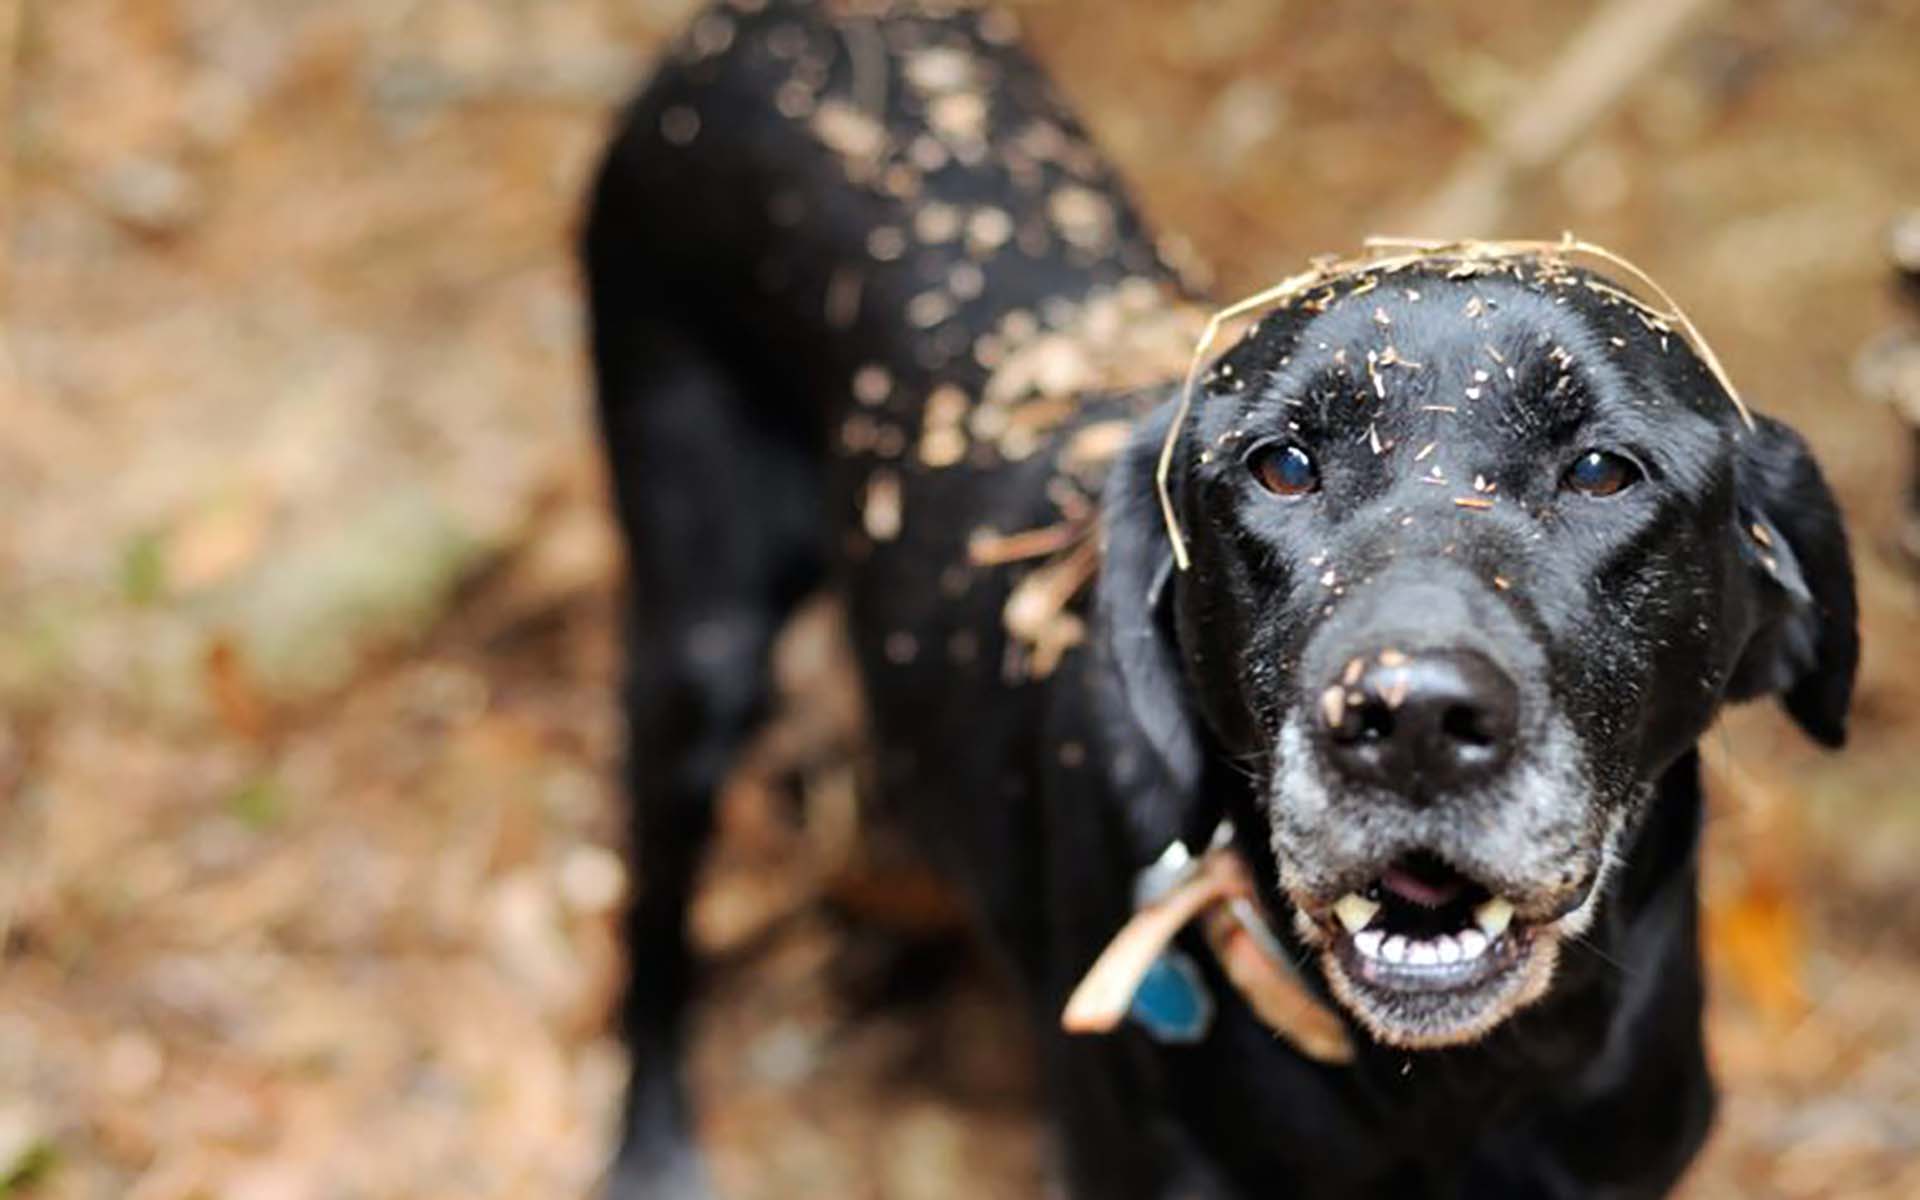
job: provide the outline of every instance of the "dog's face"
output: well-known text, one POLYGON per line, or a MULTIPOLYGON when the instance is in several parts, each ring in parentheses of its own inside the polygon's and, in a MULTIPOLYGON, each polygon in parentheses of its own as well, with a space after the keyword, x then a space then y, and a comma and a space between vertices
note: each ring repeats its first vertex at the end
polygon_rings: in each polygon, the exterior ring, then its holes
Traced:
MULTIPOLYGON (((1380 1041, 1412 1049, 1471 1041, 1548 990, 1560 942, 1585 930, 1663 772, 1700 736, 1721 702, 1778 690, 1814 737, 1838 743, 1857 650, 1845 540, 1830 496, 1797 437, 1772 421, 1751 429, 1682 336, 1599 277, 1523 260, 1477 275, 1450 265, 1350 278, 1267 319, 1212 367, 1176 446, 1171 487, 1193 563, 1164 589, 1158 621, 1182 711, 1149 713, 1160 746, 1232 758, 1256 778, 1283 891, 1336 996, 1380 1041)), ((1154 686, 1150 664, 1136 652, 1128 689, 1154 686)))

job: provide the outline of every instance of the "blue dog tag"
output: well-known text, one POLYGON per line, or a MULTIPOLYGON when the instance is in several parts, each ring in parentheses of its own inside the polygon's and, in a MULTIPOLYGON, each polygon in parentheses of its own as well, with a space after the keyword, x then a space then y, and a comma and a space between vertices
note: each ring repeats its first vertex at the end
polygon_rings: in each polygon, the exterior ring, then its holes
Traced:
POLYGON ((1205 1038, 1214 1014, 1214 1001, 1191 958, 1181 951, 1170 949, 1157 959, 1142 978, 1132 998, 1128 1016, 1158 1041, 1177 1044, 1193 1044, 1205 1038))

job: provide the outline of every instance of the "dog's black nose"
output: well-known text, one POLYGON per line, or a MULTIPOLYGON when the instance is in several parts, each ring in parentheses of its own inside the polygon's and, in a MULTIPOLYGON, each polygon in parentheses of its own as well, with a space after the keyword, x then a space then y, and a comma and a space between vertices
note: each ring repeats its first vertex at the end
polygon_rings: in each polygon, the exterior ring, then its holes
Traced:
POLYGON ((1388 649, 1372 657, 1352 659, 1319 697, 1319 732, 1326 757, 1345 775, 1422 799, 1477 780, 1499 769, 1510 756, 1519 721, 1519 691, 1510 677, 1485 656, 1471 651, 1445 651, 1410 654, 1388 649))

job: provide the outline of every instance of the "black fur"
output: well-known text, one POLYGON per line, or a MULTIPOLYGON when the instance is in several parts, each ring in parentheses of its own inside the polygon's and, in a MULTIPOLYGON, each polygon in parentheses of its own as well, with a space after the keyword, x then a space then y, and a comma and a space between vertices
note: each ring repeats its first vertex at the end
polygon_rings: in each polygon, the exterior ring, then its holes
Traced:
POLYGON ((1846 543, 1832 499, 1799 438, 1769 419, 1750 428, 1682 338, 1592 275, 1525 258, 1484 270, 1455 262, 1347 277, 1272 314, 1212 367, 1176 442, 1171 490, 1194 563, 1178 571, 1152 479, 1196 310, 1112 175, 998 16, 941 4, 735 0, 701 16, 624 118, 599 178, 584 241, 602 422, 634 571, 628 697, 638 896, 628 923, 634 974, 623 1016, 635 1069, 613 1196, 704 1195, 679 1066, 692 973, 682 926, 718 778, 766 705, 769 639, 803 595, 826 584, 843 591, 870 702, 882 788, 932 860, 968 894, 985 936, 1022 983, 1040 1039, 1067 1182, 1074 1196, 1651 1196, 1669 1188, 1705 1135, 1713 1100, 1702 1053, 1694 862, 1701 814, 1695 742, 1722 702, 1775 693, 1812 737, 1839 745, 1858 651, 1846 543), (1208 1038, 1191 1048, 1058 1033, 1062 1001, 1129 912, 1132 875, 1176 836, 1198 845, 1223 815, 1232 818, 1277 931, 1354 1028, 1358 1061, 1337 1067, 1306 1060, 1260 1025, 1195 944, 1222 1011, 1208 1038), (1510 679, 1519 724, 1498 770, 1393 787, 1340 777, 1325 693, 1363 658, 1404 649, 1510 679), (1515 903, 1518 966, 1497 986, 1437 994, 1362 988, 1327 905, 1414 855, 1515 903), (1101 539, 1097 578, 1037 627, 1008 612, 1009 594, 1040 571, 1071 580, 1074 553, 974 566, 970 543, 1079 521, 1101 539), (1283 442, 1315 458, 1320 489, 1289 500, 1262 490, 1249 453, 1283 442), (1567 465, 1592 448, 1628 455, 1645 479, 1605 499, 1567 489, 1567 465), (1135 425, 1116 458, 1116 421, 1135 425))

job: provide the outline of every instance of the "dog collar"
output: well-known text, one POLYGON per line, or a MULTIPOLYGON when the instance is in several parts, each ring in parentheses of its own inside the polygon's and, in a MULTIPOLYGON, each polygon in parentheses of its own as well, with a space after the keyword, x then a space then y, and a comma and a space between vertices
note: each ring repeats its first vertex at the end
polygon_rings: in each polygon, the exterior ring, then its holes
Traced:
POLYGON ((1260 1020, 1304 1055, 1324 1063, 1350 1063, 1355 1055, 1346 1025, 1306 987, 1259 907, 1252 872, 1235 846, 1231 822, 1221 821, 1206 852, 1196 858, 1178 839, 1135 878, 1135 914, 1114 936, 1072 994, 1062 1014, 1062 1028, 1073 1033, 1107 1033, 1128 1017, 1159 1041, 1181 1044, 1201 1041, 1210 1027, 1216 1006, 1195 963, 1170 942, 1188 924, 1199 919, 1207 945, 1229 981, 1260 1020))

